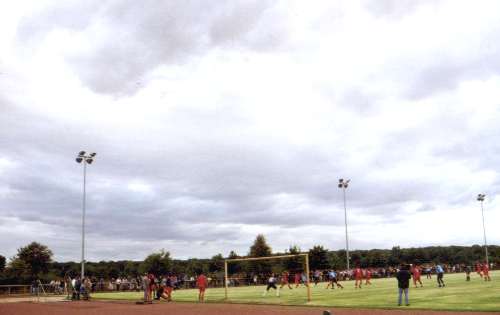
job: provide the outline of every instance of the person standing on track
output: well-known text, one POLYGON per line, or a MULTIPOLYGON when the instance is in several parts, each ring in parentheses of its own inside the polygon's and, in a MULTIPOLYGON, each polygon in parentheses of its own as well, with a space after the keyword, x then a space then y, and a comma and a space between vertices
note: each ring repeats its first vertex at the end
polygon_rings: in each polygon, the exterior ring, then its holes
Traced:
POLYGON ((162 292, 160 296, 164 299, 168 301, 168 302, 172 301, 171 295, 174 287, 173 278, 169 273, 168 275, 164 276, 162 280, 162 292))
POLYGON ((148 303, 148 304, 152 303, 151 299, 150 282, 150 278, 149 278, 147 273, 145 273, 142 278, 142 285, 144 292, 144 303, 148 303))
POLYGON ((204 299, 205 291, 208 285, 208 282, 206 276, 205 276, 202 271, 201 274, 197 277, 196 284, 199 290, 199 294, 198 299, 199 297, 199 302, 203 302, 205 301, 204 299))

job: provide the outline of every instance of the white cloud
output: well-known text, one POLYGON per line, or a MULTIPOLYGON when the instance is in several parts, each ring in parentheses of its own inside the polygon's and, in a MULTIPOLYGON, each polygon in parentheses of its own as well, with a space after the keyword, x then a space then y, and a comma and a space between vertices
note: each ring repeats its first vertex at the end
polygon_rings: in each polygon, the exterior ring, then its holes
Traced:
MULTIPOLYGON (((89 257, 93 259, 140 259, 152 250, 164 247, 176 257, 209 256, 234 250, 244 255, 257 233, 266 233, 274 250, 284 250, 294 243, 305 249, 319 243, 331 248, 343 248, 343 203, 335 181, 341 177, 353 179, 347 192, 352 248, 430 245, 481 243, 481 226, 468 219, 477 192, 485 192, 495 209, 500 187, 498 173, 500 98, 498 2, 488 1, 476 4, 458 1, 386 1, 336 3, 275 1, 253 2, 222 2, 207 9, 204 3, 147 2, 144 6, 129 2, 25 2, 0 11, 0 175, 0 214, 10 222, 0 225, 3 232, 26 227, 31 232, 5 247, 9 257, 16 248, 40 235, 54 250, 57 260, 79 260, 74 241, 78 243, 81 194, 81 169, 72 159, 82 149, 98 152, 97 161, 88 168, 88 217, 89 257), (435 232, 416 238, 422 226, 435 232), (60 230, 60 241, 49 233, 60 230)), ((494 229, 487 229, 492 243, 500 240, 494 229)), ((497 219, 492 210, 488 210, 489 223, 497 219)))

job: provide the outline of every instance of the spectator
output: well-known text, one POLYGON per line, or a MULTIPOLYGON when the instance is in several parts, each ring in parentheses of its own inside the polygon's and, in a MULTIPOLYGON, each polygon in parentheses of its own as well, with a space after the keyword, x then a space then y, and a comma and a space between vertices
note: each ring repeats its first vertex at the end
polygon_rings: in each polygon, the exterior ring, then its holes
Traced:
POLYGON ((409 282, 411 278, 411 274, 410 274, 408 266, 405 265, 400 267, 402 268, 397 272, 396 277, 398 281, 398 289, 399 293, 398 298, 398 306, 401 306, 402 302, 402 295, 404 292, 405 298, 405 305, 409 307, 409 282))

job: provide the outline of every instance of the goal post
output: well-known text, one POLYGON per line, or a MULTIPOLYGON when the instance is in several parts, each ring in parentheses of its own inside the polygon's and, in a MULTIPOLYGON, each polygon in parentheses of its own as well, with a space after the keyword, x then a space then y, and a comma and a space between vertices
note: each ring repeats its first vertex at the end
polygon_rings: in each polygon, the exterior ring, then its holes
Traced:
POLYGON ((225 298, 226 302, 228 299, 228 288, 230 279, 228 275, 228 265, 232 263, 239 262, 247 262, 268 260, 279 260, 295 258, 299 258, 304 257, 304 265, 305 281, 307 293, 307 301, 310 302, 311 300, 310 275, 309 262, 309 258, 307 253, 302 253, 300 254, 295 254, 274 256, 262 257, 234 258, 236 259, 225 259, 224 264, 224 270, 225 274, 224 278, 225 298))

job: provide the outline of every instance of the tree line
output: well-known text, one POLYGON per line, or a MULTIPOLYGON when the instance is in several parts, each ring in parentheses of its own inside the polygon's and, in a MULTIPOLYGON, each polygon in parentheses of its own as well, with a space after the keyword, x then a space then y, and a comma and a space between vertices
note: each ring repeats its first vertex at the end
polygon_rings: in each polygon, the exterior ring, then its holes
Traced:
MULTIPOLYGON (((130 260, 89 262, 85 264, 86 275, 93 277, 108 279, 122 277, 135 277, 146 272, 161 274, 173 273, 179 275, 183 274, 191 276, 201 273, 223 275, 225 258, 230 259, 248 257, 263 257, 289 254, 308 253, 310 270, 318 269, 323 270, 333 268, 340 270, 346 269, 346 250, 329 250, 319 244, 306 251, 302 251, 298 246, 292 245, 284 252, 273 252, 263 235, 258 235, 249 250, 247 254, 241 256, 232 250, 226 257, 219 253, 211 258, 203 259, 192 258, 183 260, 173 259, 168 251, 162 250, 150 254, 142 261, 134 261, 130 260)), ((370 267, 376 268, 395 267, 403 263, 425 264, 430 263, 441 263, 453 265, 460 264, 472 265, 477 261, 484 261, 484 247, 477 245, 471 246, 437 246, 413 248, 402 248, 395 246, 391 249, 354 250, 350 252, 351 266, 370 267)), ((46 281, 67 276, 75 276, 80 274, 80 262, 57 262, 53 260, 53 252, 46 246, 35 241, 26 246, 19 248, 17 254, 7 263, 5 257, 0 254, 0 284, 8 284, 29 283, 36 278, 46 281)), ((275 261, 247 261, 228 264, 229 274, 260 274, 285 270, 295 271, 303 269, 303 260, 298 258, 275 261)), ((500 246, 490 245, 488 249, 490 261, 496 265, 500 265, 500 246)))

